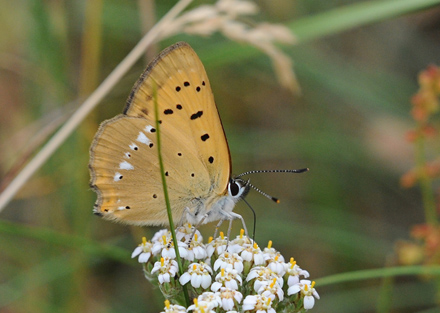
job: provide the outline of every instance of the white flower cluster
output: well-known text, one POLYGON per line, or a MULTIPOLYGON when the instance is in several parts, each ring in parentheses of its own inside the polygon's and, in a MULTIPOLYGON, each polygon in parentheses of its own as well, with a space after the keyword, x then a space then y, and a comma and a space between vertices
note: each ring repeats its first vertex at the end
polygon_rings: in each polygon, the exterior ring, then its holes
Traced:
POLYGON ((253 312, 264 313, 287 312, 300 312, 313 308, 315 300, 320 298, 314 287, 315 283, 300 277, 309 278, 309 273, 298 266, 292 257, 288 263, 281 254, 273 248, 270 240, 267 247, 262 250, 241 231, 240 235, 230 241, 221 232, 218 238, 210 238, 207 244, 203 243, 203 237, 188 224, 177 229, 178 248, 185 272, 180 276, 176 259, 176 255, 170 231, 162 230, 155 234, 151 242, 144 237, 142 243, 132 252, 132 257, 138 257, 139 262, 144 264, 144 273, 150 281, 157 282, 164 296, 176 304, 172 305, 166 300, 164 313, 201 312, 205 313, 216 312, 253 312), (183 307, 185 303, 183 285, 195 303, 187 308, 183 307))

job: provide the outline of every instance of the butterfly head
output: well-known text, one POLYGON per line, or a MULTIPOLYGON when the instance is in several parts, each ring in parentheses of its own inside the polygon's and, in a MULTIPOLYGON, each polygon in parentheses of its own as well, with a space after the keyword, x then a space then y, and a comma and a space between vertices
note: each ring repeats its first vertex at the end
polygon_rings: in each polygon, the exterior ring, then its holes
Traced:
POLYGON ((249 180, 244 180, 240 178, 231 178, 228 185, 228 193, 235 201, 236 202, 245 197, 249 191, 251 186, 249 182, 249 180))

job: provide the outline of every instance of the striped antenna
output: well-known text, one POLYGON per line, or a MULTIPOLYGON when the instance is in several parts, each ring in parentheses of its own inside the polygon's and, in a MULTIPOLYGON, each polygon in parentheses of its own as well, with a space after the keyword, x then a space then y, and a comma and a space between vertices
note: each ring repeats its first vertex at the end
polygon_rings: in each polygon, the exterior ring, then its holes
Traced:
POLYGON ((276 198, 271 196, 264 192, 259 189, 253 185, 248 182, 247 185, 248 185, 261 194, 271 200, 275 202, 275 203, 279 203, 280 202, 279 199, 276 198))
MULTIPOLYGON (((306 172, 310 169, 308 168, 305 168, 301 169, 297 169, 277 170, 255 170, 242 173, 234 178, 238 178, 249 174, 262 173, 301 173, 306 172)), ((276 203, 279 203, 280 201, 279 199, 269 195, 253 185, 251 185, 248 179, 247 184, 248 185, 261 194, 267 198, 271 200, 276 203)))
POLYGON ((250 171, 242 173, 235 177, 238 178, 249 174, 262 173, 302 173, 310 170, 308 169, 310 168, 304 168, 302 169, 296 169, 278 170, 258 170, 250 171))

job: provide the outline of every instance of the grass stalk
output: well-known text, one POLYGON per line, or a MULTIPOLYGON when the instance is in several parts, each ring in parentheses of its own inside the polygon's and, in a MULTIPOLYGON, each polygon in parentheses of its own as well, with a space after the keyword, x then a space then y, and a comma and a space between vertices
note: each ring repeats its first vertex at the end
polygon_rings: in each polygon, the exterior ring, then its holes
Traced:
MULTIPOLYGON (((158 157, 159 161, 160 171, 163 188, 165 202, 169 221, 170 229, 172 236, 175 251, 176 255, 176 260, 178 264, 179 271, 179 275, 183 275, 184 271, 178 247, 178 243, 175 231, 175 228, 173 220, 172 212, 169 199, 168 191, 166 181, 165 173, 161 151, 161 135, 159 119, 159 114, 157 98, 157 88, 156 84, 153 88, 154 109, 155 115, 155 123, 157 143, 158 157)), ((187 308, 190 304, 189 297, 187 287, 187 285, 183 285, 184 296, 187 308)))
POLYGON ((97 105, 114 87, 140 57, 144 56, 144 50, 158 39, 161 33, 168 23, 180 14, 193 0, 180 0, 138 43, 99 86, 89 96, 72 116, 58 131, 10 183, 0 195, 0 213, 21 188, 29 179, 49 158, 65 141, 70 135, 97 105))

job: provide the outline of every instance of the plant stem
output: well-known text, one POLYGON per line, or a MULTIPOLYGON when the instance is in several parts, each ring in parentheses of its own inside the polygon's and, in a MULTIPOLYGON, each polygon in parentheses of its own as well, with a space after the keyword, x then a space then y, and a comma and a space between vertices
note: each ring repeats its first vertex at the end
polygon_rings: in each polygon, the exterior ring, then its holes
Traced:
MULTIPOLYGON (((153 87, 153 97, 154 101, 155 121, 156 130, 157 146, 160 171, 163 188, 165 202, 169 221, 170 229, 172 236, 175 251, 176 255, 176 260, 178 264, 179 272, 180 275, 183 275, 184 271, 178 247, 178 243, 175 231, 173 220, 172 212, 170 204, 166 181, 165 173, 161 151, 161 136, 159 119, 159 115, 157 99, 157 89, 155 84, 153 87)), ((189 297, 186 285, 183 285, 183 289, 187 308, 190 304, 189 297)))
POLYGON ((426 223, 430 225, 436 226, 438 224, 435 201, 434 194, 432 188, 432 181, 430 177, 427 172, 426 164, 425 145, 425 137, 422 133, 423 129, 422 123, 418 123, 417 130, 418 135, 416 141, 415 148, 416 146, 416 165, 420 188, 421 189, 422 199, 424 207, 426 223))

